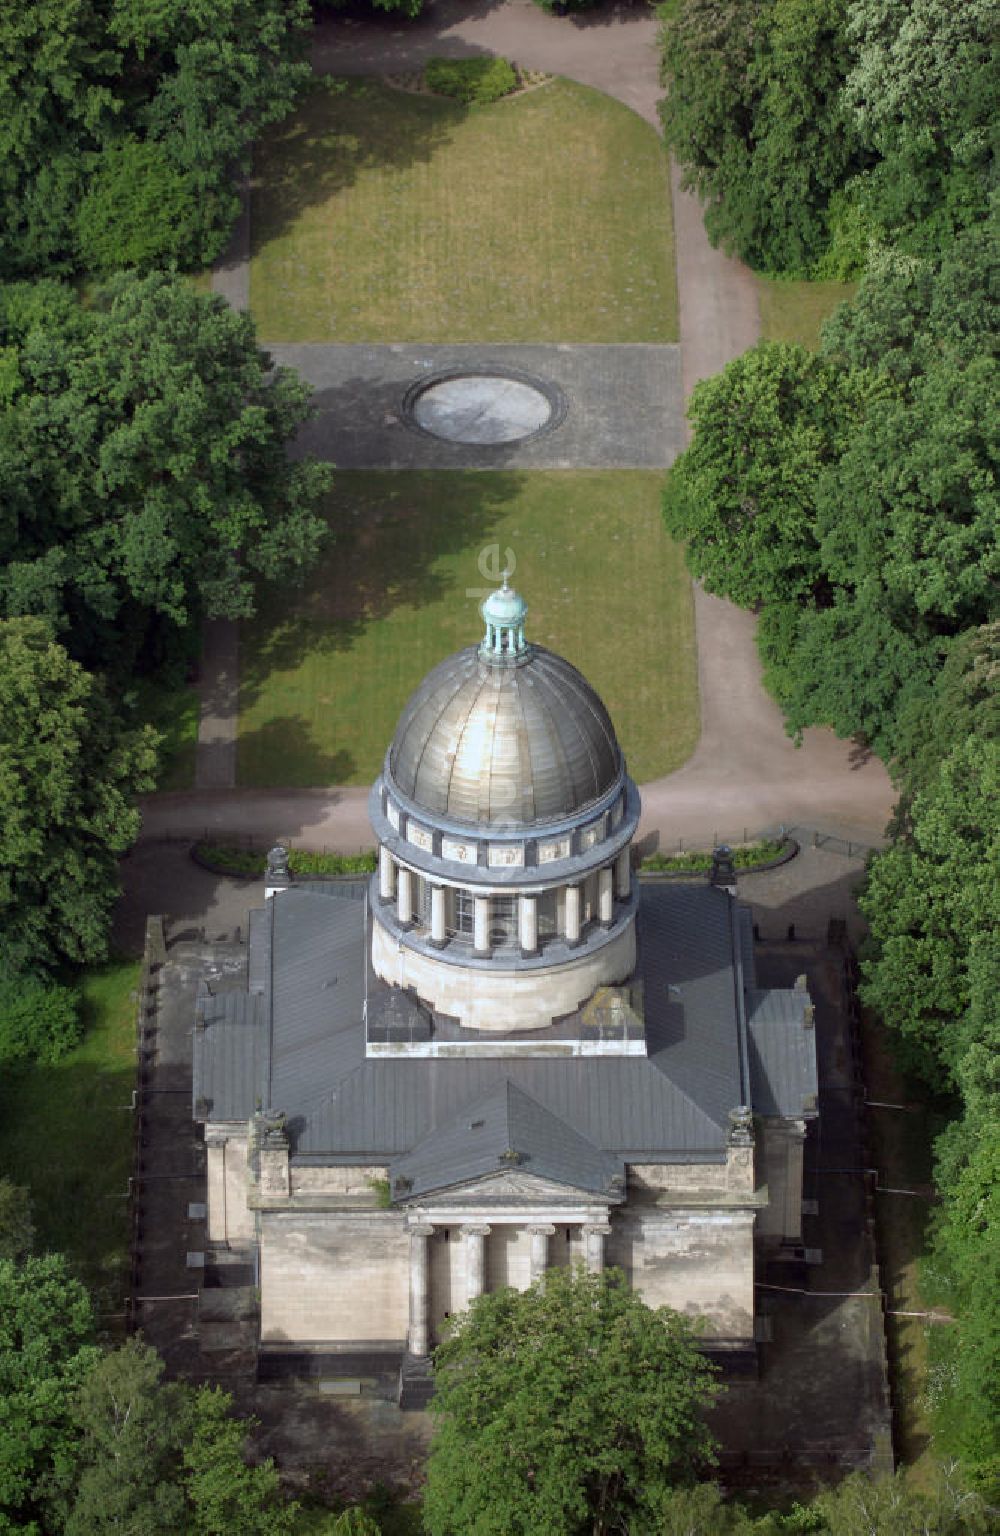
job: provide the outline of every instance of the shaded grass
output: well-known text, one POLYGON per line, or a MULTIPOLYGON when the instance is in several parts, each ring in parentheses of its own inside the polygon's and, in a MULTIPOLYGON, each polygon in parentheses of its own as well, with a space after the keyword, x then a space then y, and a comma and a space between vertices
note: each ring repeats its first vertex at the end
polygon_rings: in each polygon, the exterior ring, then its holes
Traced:
POLYGON ((869 1098, 880 1104, 907 1105, 902 1109, 868 1108, 868 1124, 874 1162, 880 1173, 879 1184, 894 1189, 923 1189, 928 1197, 883 1194, 876 1197, 876 1223, 879 1263, 890 1314, 886 1319, 887 1347, 896 1419, 896 1447, 900 1461, 908 1465, 917 1485, 929 1485, 936 1463, 931 1447, 932 1429, 927 1400, 928 1370, 931 1363, 932 1335, 948 1328, 946 1324, 930 1324, 926 1319, 891 1314, 927 1311, 927 1298, 922 1295, 919 1280, 920 1265, 927 1245, 927 1227, 932 1205, 933 1142, 944 1126, 944 1117, 918 1100, 918 1091, 909 1085, 892 1056, 883 1025, 865 1009, 862 1019, 865 1079, 869 1098))
POLYGON ((141 679, 137 687, 137 713, 140 721, 153 725, 162 736, 156 780, 156 790, 185 790, 193 787, 200 706, 199 696, 192 686, 183 681, 173 682, 154 677, 141 679))
POLYGON ((797 343, 812 350, 818 349, 822 324, 840 303, 852 298, 858 287, 857 282, 819 281, 772 279, 757 275, 756 280, 760 305, 761 333, 765 340, 797 343))
POLYGON ((686 760, 697 742, 699 723, 692 593, 680 546, 667 539, 660 513, 662 471, 446 472, 340 472, 328 509, 335 540, 301 595, 265 594, 257 620, 242 627, 238 782, 248 785, 294 786, 372 782, 407 697, 430 669, 451 652, 478 641, 483 631, 478 609, 511 554, 516 562, 515 580, 529 602, 528 637, 566 656, 595 686, 611 713, 631 771, 641 782, 669 772, 686 760))
POLYGON ((139 974, 138 963, 115 961, 84 974, 80 983, 85 1034, 80 1046, 56 1065, 7 1070, 0 1080, 0 1170, 31 1190, 37 1249, 65 1252, 95 1295, 99 1312, 119 1312, 128 1256, 127 1204, 124 1196, 131 1167, 133 1121, 128 1108, 135 1075, 135 992, 139 974))
POLYGON ((251 305, 259 335, 270 341, 403 342, 662 342, 677 339, 668 160, 655 130, 627 108, 596 91, 562 80, 486 106, 467 107, 437 98, 399 92, 371 81, 323 81, 256 150, 252 215, 251 305))

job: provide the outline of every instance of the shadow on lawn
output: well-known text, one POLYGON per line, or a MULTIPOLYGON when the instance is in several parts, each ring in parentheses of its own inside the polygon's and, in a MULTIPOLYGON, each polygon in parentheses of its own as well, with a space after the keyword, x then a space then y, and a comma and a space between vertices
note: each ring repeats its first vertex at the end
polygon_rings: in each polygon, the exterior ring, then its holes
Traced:
MULTIPOLYGON (((405 475, 373 473, 354 486, 347 475, 336 478, 327 513, 331 536, 322 564, 301 596, 290 596, 286 587, 261 597, 259 618, 241 655, 241 709, 254 705, 273 670, 292 670, 307 656, 350 650, 371 626, 401 607, 419 609, 454 594, 459 625, 468 613, 467 590, 485 594, 493 582, 483 576, 480 555, 499 519, 521 493, 525 477, 518 473, 452 472, 447 478, 450 493, 432 501, 434 491, 443 492, 443 476, 434 472, 412 472, 405 475), (462 557, 459 573, 454 568, 456 557, 462 557)), ((310 771, 323 773, 300 783, 347 783, 348 773, 334 770, 349 753, 334 753, 335 763, 303 742, 303 749, 314 758, 310 771)), ((299 721, 277 720, 241 738, 241 752, 254 735, 270 735, 277 746, 280 731, 303 730, 299 721)), ((462 643, 461 630, 456 630, 456 646, 462 643)), ((288 756, 299 747, 289 744, 288 756)))
POLYGON ((349 80, 327 77, 318 82, 303 99, 297 111, 260 146, 255 154, 251 217, 251 258, 290 229, 305 210, 324 203, 349 186, 367 169, 405 169, 417 163, 427 163, 467 114, 467 107, 444 98, 400 93, 369 79, 349 80))
POLYGON ((238 782, 277 784, 293 788, 333 785, 352 782, 357 770, 356 760, 349 750, 328 751, 315 741, 309 729, 302 720, 291 716, 281 716, 267 721, 257 728, 240 732, 238 743, 238 782))

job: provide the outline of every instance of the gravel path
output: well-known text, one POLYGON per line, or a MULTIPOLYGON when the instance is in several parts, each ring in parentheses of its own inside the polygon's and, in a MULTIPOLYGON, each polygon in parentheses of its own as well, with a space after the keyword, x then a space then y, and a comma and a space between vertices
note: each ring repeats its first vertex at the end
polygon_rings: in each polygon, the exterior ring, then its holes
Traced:
MULTIPOLYGON (((691 760, 675 774, 644 787, 642 834, 668 842, 681 838, 697 840, 785 822, 879 836, 894 799, 883 765, 824 730, 808 730, 798 748, 786 737, 780 713, 763 689, 751 615, 696 588, 696 620, 702 717, 701 739, 691 760)), ((614 6, 578 19, 549 17, 529 0, 506 0, 499 4, 434 0, 414 23, 400 24, 393 16, 328 16, 316 28, 313 62, 318 74, 398 73, 416 68, 433 53, 453 57, 499 53, 528 68, 555 71, 605 91, 656 125, 659 88, 656 18, 646 6, 614 6)), ((676 166, 672 178, 680 323, 681 375, 685 398, 699 379, 715 373, 759 336, 757 293, 750 271, 708 245, 697 200, 681 190, 676 166)), ((369 841, 365 790, 335 788, 310 791, 211 790, 151 797, 146 801, 143 837, 192 834, 207 826, 226 833, 277 833, 334 847, 354 848, 369 841)), ((239 300, 246 280, 238 259, 240 232, 216 286, 239 300)))

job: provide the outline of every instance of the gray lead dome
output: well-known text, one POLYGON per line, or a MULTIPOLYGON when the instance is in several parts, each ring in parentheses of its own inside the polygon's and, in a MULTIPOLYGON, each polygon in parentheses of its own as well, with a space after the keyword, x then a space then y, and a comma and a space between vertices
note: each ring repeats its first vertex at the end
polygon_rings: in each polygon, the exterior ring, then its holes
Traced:
POLYGON ((388 775, 402 794, 432 815, 463 823, 516 825, 558 821, 573 816, 606 794, 624 773, 623 760, 609 715, 597 694, 571 663, 541 647, 530 645, 520 654, 489 660, 479 647, 470 647, 445 660, 426 677, 405 706, 388 757, 388 775))

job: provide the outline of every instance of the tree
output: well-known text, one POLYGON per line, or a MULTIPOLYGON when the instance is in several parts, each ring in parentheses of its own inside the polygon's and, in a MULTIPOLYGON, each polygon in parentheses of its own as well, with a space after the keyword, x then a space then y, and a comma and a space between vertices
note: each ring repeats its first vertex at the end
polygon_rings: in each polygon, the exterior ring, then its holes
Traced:
POLYGON ((0 1259, 0 1522, 29 1523, 39 1510, 46 1481, 71 1450, 73 1439, 71 1410, 74 1394, 99 1354, 93 1343, 92 1305, 84 1287, 70 1275, 65 1259, 52 1254, 16 1262, 10 1258, 0 1259))
POLYGON ((119 209, 126 223, 118 249, 144 267, 173 252, 186 267, 208 264, 221 251, 239 205, 233 174, 247 168, 249 148, 264 125, 284 117, 310 76, 304 52, 312 17, 307 0, 223 0, 206 7, 193 0, 106 0, 40 0, 19 10, 6 6, 0 24, 0 277, 71 271, 96 256, 105 270, 114 247, 113 212, 119 209), (158 203, 141 183, 128 186, 128 170, 154 173, 156 190, 169 194, 158 203))
POLYGON ((663 80, 669 91, 660 109, 666 138, 683 167, 685 184, 697 191, 705 203, 705 223, 711 239, 768 271, 804 273, 821 257, 829 240, 829 202, 866 163, 863 147, 841 93, 851 61, 845 30, 845 0, 683 0, 667 14, 663 30, 663 80))
POLYGON ((429 1461, 423 1519, 431 1536, 474 1530, 482 1536, 552 1536, 580 1532, 611 1532, 628 1522, 633 1530, 654 1528, 675 1484, 688 1482, 711 1457, 713 1444, 701 1414, 715 1396, 711 1367, 700 1354, 691 1323, 669 1309, 649 1310, 618 1270, 596 1275, 554 1269, 526 1292, 506 1290, 480 1297, 436 1352, 434 1412, 439 1422, 429 1461))
POLYGON ((29 1189, 15 1184, 10 1178, 3 1175, 0 1179, 0 1261, 12 1261, 18 1263, 28 1257, 34 1244, 35 1233, 29 1189))
MULTIPOLYGON (((244 1451, 247 1435, 255 1423, 231 1417, 232 1397, 217 1388, 203 1388, 193 1396, 190 1438, 182 1450, 183 1483, 193 1513, 186 1529, 201 1536, 230 1536, 235 1530, 246 1536, 287 1536, 294 1528, 295 1506, 281 1504, 278 1474, 270 1459, 252 1467, 245 1462, 244 1451)), ((357 1536, 370 1536, 361 1530, 357 1536)))
POLYGON ((912 250, 943 251, 957 231, 987 217, 992 180, 993 132, 999 105, 994 42, 1000 17, 996 0, 964 0, 960 6, 949 0, 849 0, 846 28, 853 59, 844 87, 844 102, 865 140, 881 155, 870 181, 869 201, 876 219, 893 241, 912 250))
POLYGON ((970 1005, 969 959, 976 936, 994 933, 1000 900, 1000 745, 974 737, 956 746, 940 766, 936 780, 913 799, 910 835, 874 859, 860 904, 871 930, 871 950, 862 964, 864 1002, 877 1009, 904 1047, 908 1060, 934 1082, 944 1073, 954 1082, 959 1063, 970 1042, 963 1024, 970 1005))
POLYGON ((66 271, 74 265, 73 217, 84 179, 84 157, 113 126, 121 104, 112 85, 120 62, 103 33, 100 11, 90 0, 37 0, 29 6, 4 6, 0 12, 0 277, 40 270, 66 271))
POLYGON ((664 496, 664 514, 670 536, 687 542, 688 563, 707 588, 746 606, 811 600, 823 580, 816 526, 816 487, 823 468, 836 463, 861 419, 867 393, 865 376, 835 368, 800 346, 763 342, 727 365, 721 374, 695 385, 688 412, 693 432, 691 444, 673 466, 664 496))
POLYGON ((108 923, 118 889, 116 861, 134 839, 140 818, 130 802, 133 792, 151 786, 156 740, 148 729, 130 732, 119 726, 99 681, 70 659, 39 620, 21 619, 0 623, 0 790, 5 810, 0 838, 0 961, 13 973, 101 959, 106 952, 108 923))
POLYGON ((270 371, 270 359, 257 348, 251 320, 166 273, 142 279, 133 274, 116 277, 94 308, 84 311, 53 284, 0 290, 0 343, 13 352, 11 401, 0 417, 0 465, 8 486, 6 515, 0 526, 0 600, 8 613, 32 611, 52 619, 82 661, 129 672, 152 620, 186 626, 201 615, 236 617, 252 613, 255 579, 296 580, 312 562, 326 527, 315 509, 330 480, 327 466, 310 461, 291 462, 286 446, 310 411, 308 389, 287 370, 270 371))
POLYGON ((0 972, 0 1064, 29 1061, 50 1065, 60 1060, 79 1043, 82 1033, 78 992, 74 988, 29 975, 13 975, 0 972))
POLYGON ((199 1536, 229 1536, 236 1531, 252 1536, 289 1536, 296 1507, 281 1504, 276 1471, 271 1460, 250 1468, 243 1457, 244 1442, 254 1423, 231 1418, 232 1398, 217 1388, 194 1389, 180 1382, 163 1382, 163 1362, 150 1347, 135 1339, 93 1362, 74 1404, 75 1446, 56 1480, 60 1526, 66 1536, 97 1536, 125 1530, 146 1536, 183 1531, 199 1536))

